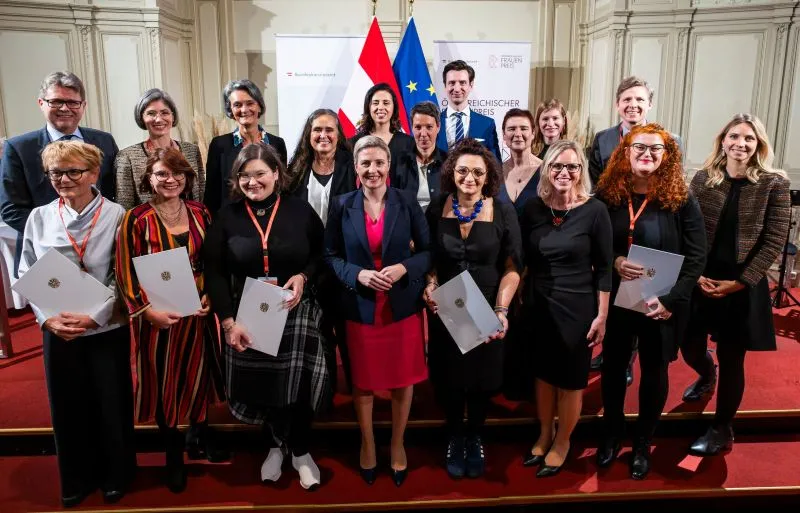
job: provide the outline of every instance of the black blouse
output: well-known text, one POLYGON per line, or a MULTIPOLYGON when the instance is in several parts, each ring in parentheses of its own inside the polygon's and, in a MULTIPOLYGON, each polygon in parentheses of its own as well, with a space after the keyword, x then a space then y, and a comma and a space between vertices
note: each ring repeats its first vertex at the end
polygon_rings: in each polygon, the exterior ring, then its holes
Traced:
MULTIPOLYGON (((214 311, 222 319, 235 316, 246 277, 258 278, 264 276, 263 252, 261 238, 246 210, 245 199, 229 205, 220 210, 205 239, 204 252, 206 267, 206 284, 214 311)), ((290 277, 303 272, 309 278, 305 290, 313 283, 322 258, 323 240, 323 226, 320 219, 308 203, 294 196, 283 195, 268 238, 269 264, 269 275, 278 279, 278 285, 283 286, 290 277)), ((251 203, 254 213, 259 209, 267 210, 265 215, 255 217, 265 231, 277 197, 273 194, 261 202, 251 203)))
MULTIPOLYGON (((567 212, 563 222, 558 228, 553 223, 553 213, 540 197, 527 202, 521 220, 522 237, 528 274, 528 283, 540 290, 555 290, 574 293, 591 293, 597 291, 611 292, 613 251, 611 246, 612 230, 606 206, 594 198, 567 212)), ((557 211, 560 216, 565 213, 557 211)))
POLYGON ((709 278, 719 280, 737 280, 745 264, 737 265, 736 258, 738 251, 737 246, 739 199, 742 186, 749 182, 747 178, 733 179, 726 173, 725 180, 729 182, 730 187, 716 230, 712 247, 708 257, 706 268, 704 275, 709 278))

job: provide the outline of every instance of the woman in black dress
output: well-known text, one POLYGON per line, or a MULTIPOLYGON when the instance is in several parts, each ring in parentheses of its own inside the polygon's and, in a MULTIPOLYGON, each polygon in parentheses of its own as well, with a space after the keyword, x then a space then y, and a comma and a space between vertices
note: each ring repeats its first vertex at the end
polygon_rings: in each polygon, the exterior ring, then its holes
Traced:
POLYGON ((650 444, 665 404, 668 391, 668 365, 677 358, 677 348, 686 328, 692 291, 705 265, 706 241, 702 214, 683 177, 680 150, 674 138, 658 124, 634 127, 624 138, 612 155, 597 187, 598 197, 607 204, 612 223, 614 264, 612 303, 622 280, 634 280, 643 277, 644 268, 627 260, 627 255, 632 244, 685 256, 676 284, 667 294, 649 299, 646 303, 649 312, 645 314, 615 306, 611 307, 609 312, 601 378, 604 409, 605 438, 601 443, 597 453, 598 466, 610 466, 618 454, 625 425, 624 402, 626 391, 626 370, 637 338, 641 376, 639 391, 639 410, 630 465, 632 479, 643 479, 650 470, 650 444))
POLYGON ((747 350, 777 350, 766 272, 781 252, 786 241, 790 218, 789 182, 785 173, 771 167, 773 153, 763 124, 751 114, 737 114, 715 138, 714 149, 701 170, 693 178, 690 187, 697 198, 704 216, 709 252, 706 267, 694 290, 691 318, 681 350, 684 359, 701 377, 685 391, 684 401, 695 401, 713 393, 716 382, 716 368, 707 347, 708 334, 716 343, 720 374, 717 404, 714 419, 706 433, 691 445, 690 450, 696 454, 712 455, 731 448, 733 441, 732 421, 742 400, 745 384, 744 360, 747 350))
POLYGON ((286 170, 275 150, 263 143, 245 146, 234 163, 231 174, 237 179, 231 186, 233 202, 221 210, 208 232, 205 242, 206 282, 212 306, 224 331, 228 401, 231 414, 247 424, 264 424, 269 453, 261 468, 261 481, 278 481, 284 457, 291 450, 292 465, 299 473, 301 485, 308 490, 320 485, 320 471, 308 451, 313 416, 331 393, 321 331, 321 309, 309 293, 322 259, 323 229, 320 219, 306 201, 280 193, 286 170), (234 321, 247 277, 274 282, 293 294, 284 303, 289 311, 278 353, 275 357, 249 348, 248 334, 234 321))
POLYGON ((415 143, 412 136, 402 132, 402 124, 399 117, 398 99, 395 93, 387 83, 378 83, 369 89, 365 95, 363 113, 357 127, 357 133, 348 141, 353 148, 356 142, 365 135, 372 135, 377 136, 384 140, 389 147, 391 156, 390 176, 395 176, 398 163, 403 155, 409 153, 413 155, 415 151, 415 143))
POLYGON ((434 269, 429 275, 424 298, 435 314, 437 306, 430 296, 437 287, 467 270, 489 303, 493 306, 504 328, 485 343, 465 354, 461 352, 438 317, 431 316, 428 352, 430 375, 439 403, 445 411, 449 440, 446 458, 447 472, 452 477, 480 477, 484 471, 484 452, 480 436, 490 398, 501 387, 503 376, 503 338, 508 327, 507 311, 519 283, 519 271, 522 267, 521 244, 517 215, 512 205, 494 200, 501 181, 499 164, 492 153, 477 140, 469 138, 457 144, 449 154, 442 172, 442 195, 426 212, 431 232, 431 244, 434 254, 434 269), (467 410, 467 422, 464 426, 465 405, 467 410))
POLYGON ((587 387, 592 347, 603 342, 610 297, 613 254, 611 244, 612 232, 608 212, 604 204, 590 196, 591 183, 584 153, 574 141, 557 141, 552 146, 542 167, 544 175, 538 187, 538 197, 527 202, 520 224, 526 259, 527 275, 523 318, 528 332, 526 339, 534 345, 533 367, 536 375, 536 407, 541 426, 539 438, 523 459, 524 466, 543 464, 537 473, 537 477, 553 476, 559 472, 569 452, 571 434, 580 418, 583 390, 587 387), (558 414, 558 430, 554 430, 554 418, 558 414))

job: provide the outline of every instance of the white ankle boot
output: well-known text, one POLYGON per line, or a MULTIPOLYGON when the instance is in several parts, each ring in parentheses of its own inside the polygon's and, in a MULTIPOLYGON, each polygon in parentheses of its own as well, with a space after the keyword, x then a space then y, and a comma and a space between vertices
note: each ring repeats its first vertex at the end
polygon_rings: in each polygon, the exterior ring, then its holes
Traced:
POLYGON ((285 455, 283 448, 271 448, 267 457, 261 467, 260 473, 262 482, 270 481, 275 483, 279 479, 282 473, 281 469, 285 455))
POLYGON ((315 488, 320 485, 320 470, 309 453, 306 454, 299 457, 292 456, 292 465, 299 475, 301 484, 302 487, 307 490, 315 488))

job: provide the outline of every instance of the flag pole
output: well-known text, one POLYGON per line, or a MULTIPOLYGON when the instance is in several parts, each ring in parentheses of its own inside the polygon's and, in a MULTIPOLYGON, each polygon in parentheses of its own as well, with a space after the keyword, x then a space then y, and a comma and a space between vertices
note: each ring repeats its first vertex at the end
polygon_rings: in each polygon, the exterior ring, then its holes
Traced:
POLYGON ((415 0, 409 0, 409 16, 412 17, 413 17, 414 1, 415 0))
POLYGON ((377 4, 377 0, 371 0, 372 2, 372 16, 375 17, 376 15, 377 4))

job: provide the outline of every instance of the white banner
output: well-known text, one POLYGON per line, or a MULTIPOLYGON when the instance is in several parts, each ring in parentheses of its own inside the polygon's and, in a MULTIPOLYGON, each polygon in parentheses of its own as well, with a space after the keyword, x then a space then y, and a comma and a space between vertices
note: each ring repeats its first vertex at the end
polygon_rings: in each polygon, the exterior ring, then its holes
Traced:
POLYGON ((502 131, 503 116, 512 108, 528 109, 528 104, 531 52, 531 42, 449 41, 434 41, 434 81, 441 108, 446 109, 448 101, 442 78, 442 71, 447 63, 454 60, 463 60, 475 69, 474 86, 469 97, 470 109, 493 118, 497 127, 503 161, 510 156, 509 150, 503 142, 502 131))
POLYGON ((276 35, 276 51, 278 118, 281 137, 285 140, 289 157, 291 159, 307 118, 315 109, 328 108, 337 113, 365 40, 365 36, 281 35, 276 35))

